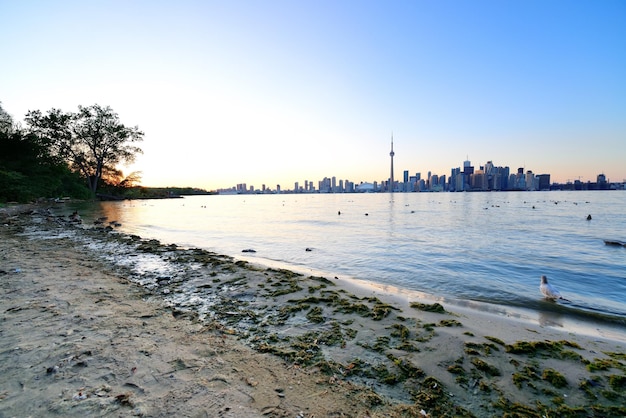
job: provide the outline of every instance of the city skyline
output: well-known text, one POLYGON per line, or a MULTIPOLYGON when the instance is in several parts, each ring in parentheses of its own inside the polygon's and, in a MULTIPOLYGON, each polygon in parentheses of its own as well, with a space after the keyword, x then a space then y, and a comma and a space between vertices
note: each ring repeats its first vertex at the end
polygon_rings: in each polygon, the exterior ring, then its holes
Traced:
POLYGON ((601 172, 617 182, 626 179, 626 47, 626 2, 615 0, 596 2, 563 0, 463 1, 400 0, 395 2, 308 0, 296 2, 235 0, 231 2, 187 0, 177 2, 44 0, 0 1, 0 53, 4 58, 0 73, 0 102, 18 123, 29 110, 75 112, 79 106, 109 105, 127 126, 138 126, 145 134, 135 165, 118 167, 126 174, 140 170, 143 186, 189 186, 212 190, 245 181, 259 185, 291 185, 297 179, 321 179, 329 173, 358 182, 385 179, 389 176, 389 138, 393 131, 395 169, 419 167, 447 175, 457 156, 471 155, 476 161, 503 161, 512 167, 532 167, 536 173, 550 172, 553 183, 595 178, 601 172))
POLYGON ((428 170, 423 178, 421 171, 415 171, 411 174, 410 170, 404 169, 402 181, 394 179, 393 159, 395 155, 393 148, 389 154, 391 161, 390 176, 386 179, 358 181, 332 176, 316 180, 304 179, 301 184, 298 179, 289 185, 271 185, 263 183, 258 187, 252 183, 242 182, 232 186, 219 188, 212 191, 224 194, 241 193, 343 193, 366 192, 391 192, 389 185, 394 184, 393 192, 503 191, 541 191, 555 189, 584 190, 590 189, 607 189, 612 186, 623 190, 626 185, 626 180, 615 181, 603 173, 598 173, 594 179, 577 179, 563 183, 551 181, 551 173, 536 173, 525 167, 519 167, 512 169, 508 166, 497 166, 490 160, 476 168, 469 159, 464 160, 462 166, 449 168, 449 174, 434 173, 428 170))

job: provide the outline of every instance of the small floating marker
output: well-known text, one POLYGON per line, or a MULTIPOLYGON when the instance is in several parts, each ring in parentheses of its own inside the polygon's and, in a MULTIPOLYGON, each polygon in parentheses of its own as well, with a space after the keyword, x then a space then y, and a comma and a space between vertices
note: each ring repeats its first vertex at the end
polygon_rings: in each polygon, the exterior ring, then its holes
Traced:
POLYGON ((586 219, 589 221, 590 220, 592 220, 592 216, 589 214, 586 219))

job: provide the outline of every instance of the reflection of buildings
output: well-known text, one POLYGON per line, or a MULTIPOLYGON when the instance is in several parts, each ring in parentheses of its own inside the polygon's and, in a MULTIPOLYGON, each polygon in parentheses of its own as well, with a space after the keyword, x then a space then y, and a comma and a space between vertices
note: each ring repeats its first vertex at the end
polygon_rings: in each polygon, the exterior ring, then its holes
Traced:
POLYGON ((394 172, 394 168, 393 159, 395 154, 393 150, 393 135, 392 133, 391 140, 391 150, 389 155, 390 155, 391 162, 390 173, 390 177, 388 189, 389 192, 393 192, 395 188, 394 172))

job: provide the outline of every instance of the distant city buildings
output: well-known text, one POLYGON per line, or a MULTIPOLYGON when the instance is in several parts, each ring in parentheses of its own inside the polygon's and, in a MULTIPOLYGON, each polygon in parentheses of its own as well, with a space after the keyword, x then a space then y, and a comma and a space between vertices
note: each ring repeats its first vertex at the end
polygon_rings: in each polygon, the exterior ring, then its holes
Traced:
POLYGON ((599 174, 595 182, 582 182, 578 180, 564 184, 550 183, 550 174, 535 174, 530 170, 525 170, 522 166, 512 173, 509 167, 496 166, 492 161, 488 161, 477 169, 471 163, 468 159, 464 161, 462 167, 452 168, 449 176, 433 174, 429 171, 426 178, 422 178, 421 173, 417 172, 411 176, 409 170, 403 170, 402 181, 395 181, 393 160, 394 156, 392 135, 390 156, 391 162, 390 178, 377 182, 361 182, 357 184, 347 179, 338 179, 334 177, 325 177, 317 182, 317 187, 313 181, 305 180, 302 185, 298 182, 294 183, 293 189, 282 190, 279 184, 274 190, 264 185, 259 189, 241 183, 232 188, 217 190, 221 194, 261 194, 284 193, 362 193, 385 192, 395 193, 400 192, 470 192, 493 191, 537 191, 560 190, 624 190, 626 182, 618 183, 610 183, 604 174, 599 174))

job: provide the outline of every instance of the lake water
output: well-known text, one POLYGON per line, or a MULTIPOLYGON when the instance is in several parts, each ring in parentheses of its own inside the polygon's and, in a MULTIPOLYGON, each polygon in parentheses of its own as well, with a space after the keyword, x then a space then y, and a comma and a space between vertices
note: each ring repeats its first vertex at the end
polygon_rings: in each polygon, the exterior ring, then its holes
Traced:
POLYGON ((423 293, 462 305, 475 302, 506 309, 517 308, 540 314, 550 312, 553 318, 565 317, 609 322, 618 327, 626 327, 626 248, 605 245, 604 239, 626 241, 626 193, 619 191, 571 192, 422 193, 243 195, 197 196, 164 200, 104 202, 80 210, 86 221, 102 215, 120 222, 122 231, 179 245, 204 248, 218 253, 302 271, 322 272, 331 277, 354 278, 403 291, 423 293), (568 301, 557 304, 545 301, 539 291, 539 278, 543 273, 568 301), (256 253, 241 253, 245 249, 254 249, 256 253))

